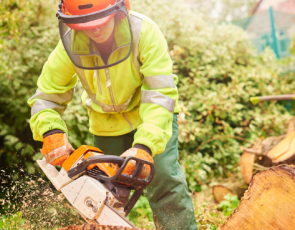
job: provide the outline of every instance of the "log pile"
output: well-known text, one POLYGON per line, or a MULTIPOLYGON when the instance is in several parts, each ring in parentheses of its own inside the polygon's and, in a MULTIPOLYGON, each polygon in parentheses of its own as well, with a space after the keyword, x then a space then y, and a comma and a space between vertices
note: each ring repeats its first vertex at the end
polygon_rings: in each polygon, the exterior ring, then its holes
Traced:
POLYGON ((218 230, 243 230, 247 229, 252 230, 273 230, 278 229, 291 230, 295 230, 295 207, 294 203, 295 191, 295 166, 285 165, 280 165, 258 173, 254 177, 250 184, 248 189, 243 196, 239 205, 228 219, 226 223, 218 228, 218 230))
POLYGON ((253 176, 257 171, 258 170, 254 167, 256 166, 271 167, 273 164, 272 160, 271 160, 267 154, 273 148, 286 136, 284 134, 283 136, 275 137, 269 137, 264 140, 258 139, 257 139, 251 147, 252 148, 243 148, 244 150, 243 154, 242 154, 240 163, 242 176, 244 180, 247 184, 249 184, 253 176))
POLYGON ((263 169, 281 164, 287 164, 291 165, 295 164, 295 117, 289 121, 287 130, 287 134, 277 137, 269 137, 264 140, 258 139, 255 142, 250 148, 243 148, 244 151, 242 155, 240 164, 242 176, 245 182, 249 184, 254 174, 263 169))
POLYGON ((223 200, 225 195, 229 194, 236 195, 240 198, 255 174, 260 171, 268 169, 270 167, 276 166, 282 164, 295 165, 295 117, 289 121, 286 135, 275 137, 269 137, 263 140, 261 139, 257 139, 252 146, 247 148, 243 147, 243 152, 240 163, 242 177, 245 182, 238 182, 227 184, 220 184, 213 186, 213 193, 214 199, 218 204, 223 200))
POLYGON ((137 228, 133 228, 118 226, 103 225, 93 224, 85 224, 83 225, 71 225, 67 227, 61 228, 56 229, 59 230, 136 230, 141 230, 137 228))

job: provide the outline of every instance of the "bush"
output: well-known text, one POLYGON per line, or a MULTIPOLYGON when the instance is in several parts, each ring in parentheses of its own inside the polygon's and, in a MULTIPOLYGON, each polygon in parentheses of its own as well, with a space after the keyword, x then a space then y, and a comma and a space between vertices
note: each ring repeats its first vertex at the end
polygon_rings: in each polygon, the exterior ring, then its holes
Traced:
MULTIPOLYGON (((27 1, 5 0, 1 2, 0 11, 0 50, 0 79, 1 83, 0 88, 1 93, 0 98, 0 129, 0 146, 1 168, 6 168, 7 165, 11 166, 15 163, 24 165, 30 165, 31 172, 34 172, 34 163, 41 146, 41 142, 35 142, 32 138, 31 130, 28 123, 30 116, 30 108, 27 103, 27 99, 33 95, 37 88, 36 84, 43 65, 59 40, 59 35, 57 21, 54 15, 58 4, 54 1, 27 1)), ((64 116, 70 131, 70 140, 75 148, 85 143, 89 144, 91 136, 87 133, 88 121, 86 111, 80 109, 82 105, 80 98, 81 90, 80 84, 78 85, 76 94, 71 106, 64 116)))

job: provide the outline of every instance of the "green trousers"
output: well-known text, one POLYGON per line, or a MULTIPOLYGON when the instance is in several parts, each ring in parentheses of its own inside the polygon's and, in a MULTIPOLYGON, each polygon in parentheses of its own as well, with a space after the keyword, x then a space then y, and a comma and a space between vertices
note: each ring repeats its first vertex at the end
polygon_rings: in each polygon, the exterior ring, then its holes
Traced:
MULTIPOLYGON (((188 192, 188 188, 184 174, 182 171, 178 162, 178 130, 177 115, 174 113, 173 126, 173 133, 172 137, 168 143, 164 152, 154 157, 155 172, 155 176, 152 182, 147 188, 147 195, 153 214, 154 222, 157 230, 197 230, 197 227, 192 200, 188 192)), ((120 155, 131 147, 134 139, 134 135, 136 131, 120 136, 112 137, 98 136, 94 136, 94 145, 102 150, 107 155, 120 155)))

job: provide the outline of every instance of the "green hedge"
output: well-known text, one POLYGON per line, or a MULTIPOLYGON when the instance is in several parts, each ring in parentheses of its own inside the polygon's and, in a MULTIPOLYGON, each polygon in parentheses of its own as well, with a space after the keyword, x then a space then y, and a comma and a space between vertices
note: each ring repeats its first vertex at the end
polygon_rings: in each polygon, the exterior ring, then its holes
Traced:
MULTIPOLYGON (((0 6, 0 82, 1 80, 0 89, 0 146, 1 144, 0 155, 1 159, 0 164, 2 168, 18 163, 28 166, 30 172, 34 173, 36 164, 34 164, 36 158, 41 157, 38 153, 42 143, 33 141, 30 128, 28 122, 30 118, 30 108, 27 103, 27 99, 35 93, 37 80, 43 65, 59 40, 59 35, 55 13, 57 6, 56 1, 27 1, 3 0, 0 6)), ((86 111, 80 109, 82 105, 80 99, 81 87, 78 86, 74 101, 69 109, 64 116, 70 129, 70 139, 74 146, 77 147, 85 143, 90 144, 91 137, 88 133, 86 111)))
MULTIPOLYGON (((283 134, 285 125, 290 116, 283 106, 271 103, 262 104, 255 107, 249 103, 249 96, 290 93, 294 90, 293 75, 289 74, 278 77, 282 70, 271 50, 267 50, 259 56, 251 45, 245 32, 233 25, 213 24, 195 12, 191 12, 187 6, 179 1, 157 0, 152 2, 144 0, 131 2, 132 9, 145 14, 157 22, 167 39, 171 56, 174 62, 174 71, 179 77, 179 94, 183 111, 180 115, 180 133, 179 138, 180 162, 186 174, 190 189, 194 191, 200 190, 202 185, 208 184, 211 179, 232 174, 237 167, 241 151, 240 146, 254 141, 255 138, 283 134)), ((54 1, 33 1, 3 0, 0 9, 0 104, 0 159, 1 169, 16 163, 28 166, 30 172, 34 174, 34 160, 39 157, 38 152, 41 145, 33 140, 29 127, 30 109, 26 102, 29 97, 33 95, 36 89, 36 81, 49 54, 57 43, 59 37, 55 12, 58 4, 54 1)), ((70 142, 76 147, 82 144, 92 144, 91 136, 88 132, 88 119, 85 109, 81 109, 80 94, 82 90, 79 84, 74 99, 64 116, 70 131, 70 142)))
POLYGON ((294 73, 282 75, 286 67, 282 63, 278 63, 273 52, 267 48, 262 55, 258 55, 255 49, 251 45, 247 35, 242 29, 233 25, 223 24, 212 24, 207 18, 200 16, 197 12, 193 12, 181 1, 173 1, 164 0, 160 1, 142 1, 133 5, 135 9, 153 18, 159 25, 167 39, 171 55, 174 62, 174 71, 180 78, 179 84, 180 104, 183 110, 179 119, 180 126, 179 145, 181 166, 185 171, 189 186, 192 191, 198 191, 216 177, 238 175, 238 164, 242 146, 252 142, 258 137, 264 138, 270 135, 279 135, 285 132, 286 124, 291 117, 282 105, 269 102, 255 107, 248 101, 251 96, 293 93, 295 84, 293 83, 294 73))

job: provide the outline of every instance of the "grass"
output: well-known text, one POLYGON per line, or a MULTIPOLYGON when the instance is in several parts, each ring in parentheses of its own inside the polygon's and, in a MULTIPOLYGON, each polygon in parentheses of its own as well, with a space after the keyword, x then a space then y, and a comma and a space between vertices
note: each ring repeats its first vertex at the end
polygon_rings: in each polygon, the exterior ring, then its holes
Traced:
MULTIPOLYGON (((71 224, 81 225, 84 221, 66 199, 55 191, 51 189, 45 181, 41 180, 35 182, 31 181, 26 183, 29 187, 24 188, 26 192, 23 196, 23 200, 27 199, 26 201, 26 205, 17 211, 7 212, 6 216, 0 214, 0 230, 42 229, 47 230, 59 227, 65 227, 71 224)), ((218 205, 214 203, 212 195, 207 194, 197 193, 192 196, 195 206, 195 215, 199 230, 216 230, 220 224, 224 223, 226 219, 234 210, 238 206, 239 202, 238 197, 229 195, 225 196, 225 200, 218 205)), ((147 230, 155 229, 153 222, 153 215, 146 196, 141 196, 140 198, 129 215, 128 218, 136 227, 147 230)))

